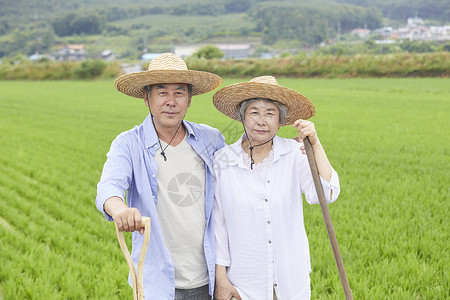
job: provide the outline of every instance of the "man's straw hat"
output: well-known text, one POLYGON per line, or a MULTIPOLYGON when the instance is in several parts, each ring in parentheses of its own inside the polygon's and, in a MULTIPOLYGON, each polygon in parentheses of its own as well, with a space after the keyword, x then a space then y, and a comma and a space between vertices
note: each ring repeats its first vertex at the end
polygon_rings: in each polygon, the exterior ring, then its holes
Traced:
POLYGON ((203 94, 215 89, 222 83, 222 79, 217 75, 212 73, 200 71, 188 70, 186 63, 179 57, 171 53, 164 53, 153 59, 150 63, 147 71, 131 73, 123 75, 116 79, 114 84, 117 90, 127 95, 138 98, 143 98, 144 87, 148 85, 159 84, 181 83, 190 84, 193 86, 192 93, 193 96, 203 94))
POLYGON ((279 85, 274 76, 261 76, 252 79, 248 82, 233 84, 225 87, 216 92, 213 97, 213 103, 218 110, 227 116, 235 120, 239 120, 237 111, 239 104, 245 100, 255 98, 263 98, 277 101, 285 105, 288 109, 286 120, 286 124, 279 124, 282 125, 292 124, 296 119, 307 119, 315 115, 315 108, 311 101, 304 96, 293 90, 279 85))

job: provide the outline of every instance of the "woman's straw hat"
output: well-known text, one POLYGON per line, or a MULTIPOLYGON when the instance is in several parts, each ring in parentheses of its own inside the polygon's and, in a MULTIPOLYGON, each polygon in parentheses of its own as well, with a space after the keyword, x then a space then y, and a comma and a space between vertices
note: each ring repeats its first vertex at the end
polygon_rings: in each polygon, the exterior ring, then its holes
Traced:
POLYGON ((239 104, 245 100, 255 98, 263 98, 277 101, 285 105, 288 109, 286 120, 286 124, 279 124, 282 125, 292 124, 296 119, 307 119, 315 115, 315 108, 311 101, 304 96, 293 90, 279 85, 274 76, 261 76, 252 79, 248 82, 233 84, 225 87, 216 92, 213 97, 213 103, 218 110, 227 116, 235 120, 239 120, 237 111, 239 104))
POLYGON ((150 63, 147 71, 131 73, 123 75, 116 79, 114 84, 117 90, 127 95, 138 98, 143 98, 144 87, 148 85, 159 84, 180 83, 191 84, 193 87, 191 96, 203 94, 215 89, 222 83, 221 77, 212 73, 200 71, 188 70, 186 63, 179 57, 171 53, 164 53, 153 59, 150 63))

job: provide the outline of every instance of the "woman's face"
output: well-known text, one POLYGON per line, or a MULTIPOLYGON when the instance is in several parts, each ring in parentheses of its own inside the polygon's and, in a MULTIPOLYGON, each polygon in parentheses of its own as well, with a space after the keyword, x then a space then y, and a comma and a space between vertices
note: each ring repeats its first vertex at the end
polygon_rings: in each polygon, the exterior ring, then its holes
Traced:
POLYGON ((259 100, 249 104, 245 111, 244 118, 243 122, 249 139, 253 145, 265 142, 272 138, 275 135, 279 128, 279 119, 280 113, 278 107, 274 104, 263 100, 259 100))

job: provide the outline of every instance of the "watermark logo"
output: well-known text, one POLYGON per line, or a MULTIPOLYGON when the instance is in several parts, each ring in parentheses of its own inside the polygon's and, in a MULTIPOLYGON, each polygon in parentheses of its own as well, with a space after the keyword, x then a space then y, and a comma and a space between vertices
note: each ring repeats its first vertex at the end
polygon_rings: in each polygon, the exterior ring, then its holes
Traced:
POLYGON ((202 186, 201 182, 196 176, 191 173, 180 173, 171 179, 168 185, 168 191, 169 197, 174 204, 180 207, 188 207, 193 205, 199 201, 201 197, 204 192, 204 186, 202 186))

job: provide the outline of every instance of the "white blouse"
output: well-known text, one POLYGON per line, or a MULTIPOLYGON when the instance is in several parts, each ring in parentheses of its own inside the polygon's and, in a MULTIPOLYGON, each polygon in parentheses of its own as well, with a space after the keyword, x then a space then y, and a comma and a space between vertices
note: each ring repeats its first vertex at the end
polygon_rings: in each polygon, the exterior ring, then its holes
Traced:
MULTIPOLYGON (((243 154, 241 143, 242 137, 235 143, 219 150, 215 153, 214 164, 215 186, 214 219, 216 243, 216 264, 227 267, 227 276, 243 300, 257 300, 272 299, 274 289, 278 299, 310 299, 310 286, 309 275, 311 271, 308 241, 303 220, 302 193, 310 204, 319 203, 306 155, 301 154, 300 144, 295 141, 276 136, 273 140, 273 158, 269 159, 267 170, 262 176, 255 166, 251 170, 243 154)), ((328 204, 335 201, 340 191, 338 175, 333 169, 330 182, 321 179, 328 204)))

